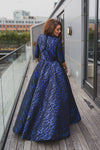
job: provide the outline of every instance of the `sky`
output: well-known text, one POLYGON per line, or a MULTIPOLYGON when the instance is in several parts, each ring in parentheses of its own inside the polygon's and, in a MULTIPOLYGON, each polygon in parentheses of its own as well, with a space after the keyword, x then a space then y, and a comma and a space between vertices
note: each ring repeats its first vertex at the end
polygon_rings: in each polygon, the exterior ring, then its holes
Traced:
POLYGON ((52 12, 54 8, 54 2, 58 2, 60 0, 0 0, 0 17, 5 17, 9 19, 13 19, 13 12, 16 10, 23 10, 28 11, 30 12, 30 16, 42 16, 49 17, 52 12))

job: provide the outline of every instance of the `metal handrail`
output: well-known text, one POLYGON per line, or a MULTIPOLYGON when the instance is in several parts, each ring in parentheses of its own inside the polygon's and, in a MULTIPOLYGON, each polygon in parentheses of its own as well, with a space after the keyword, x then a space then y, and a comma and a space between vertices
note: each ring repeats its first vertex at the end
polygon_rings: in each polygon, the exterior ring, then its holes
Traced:
POLYGON ((19 47, 15 50, 6 55, 1 58, 0 57, 0 61, 3 60, 8 57, 14 53, 15 53, 21 49, 19 48, 23 48, 25 45, 24 43, 23 45, 19 47))
POLYGON ((17 53, 15 52, 19 51, 19 49, 23 48, 26 44, 30 42, 29 40, 28 42, 22 45, 15 50, 4 56, 0 58, 0 61, 3 60, 8 57, 14 53, 17 53))

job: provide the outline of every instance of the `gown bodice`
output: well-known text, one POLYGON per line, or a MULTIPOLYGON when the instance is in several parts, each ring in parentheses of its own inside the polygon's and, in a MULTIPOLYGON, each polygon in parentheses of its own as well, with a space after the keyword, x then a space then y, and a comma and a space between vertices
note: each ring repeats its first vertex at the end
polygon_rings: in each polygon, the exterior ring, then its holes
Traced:
POLYGON ((57 37, 55 36, 47 36, 43 34, 39 34, 41 35, 38 37, 36 46, 35 51, 35 57, 38 58, 40 53, 41 55, 41 60, 50 61, 58 61, 59 63, 63 63, 65 61, 64 57, 64 53, 63 53, 61 40, 57 37))

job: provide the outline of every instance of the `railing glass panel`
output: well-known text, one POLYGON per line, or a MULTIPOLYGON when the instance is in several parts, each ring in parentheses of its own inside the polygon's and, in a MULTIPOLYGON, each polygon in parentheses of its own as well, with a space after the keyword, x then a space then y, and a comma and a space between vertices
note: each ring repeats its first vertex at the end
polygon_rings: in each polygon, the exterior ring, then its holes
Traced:
POLYGON ((17 98, 20 92, 20 89, 24 79, 25 73, 27 69, 29 61, 32 57, 32 51, 31 47, 27 46, 27 44, 22 46, 15 51, 14 51, 6 56, 5 56, 0 59, 0 148, 2 145, 2 140, 5 135, 6 134, 4 134, 7 129, 8 126, 11 119, 11 115, 13 114, 13 109, 17 101, 17 98))

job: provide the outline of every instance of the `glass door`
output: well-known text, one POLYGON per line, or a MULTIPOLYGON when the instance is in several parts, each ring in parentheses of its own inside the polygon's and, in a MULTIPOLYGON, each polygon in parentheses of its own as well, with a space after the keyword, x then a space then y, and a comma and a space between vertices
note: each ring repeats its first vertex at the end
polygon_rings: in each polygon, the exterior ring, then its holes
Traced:
POLYGON ((64 41, 64 11, 60 13, 57 17, 57 19, 61 22, 62 26, 62 46, 64 54, 64 58, 65 57, 65 53, 64 44, 65 39, 64 41))
POLYGON ((95 101, 98 105, 99 107, 100 105, 100 0, 85 0, 86 8, 85 26, 85 59, 85 71, 84 82, 84 86, 86 90, 95 101))
POLYGON ((97 55, 97 96, 99 99, 100 101, 100 0, 98 2, 98 40, 97 44, 98 42, 97 55))
POLYGON ((95 7, 96 9, 95 4, 95 0, 89 0, 85 3, 87 3, 87 9, 86 24, 86 48, 85 63, 85 82, 84 80, 85 84, 84 82, 85 87, 90 94, 91 92, 92 97, 94 94, 94 71, 95 55, 94 57, 95 51, 95 10, 96 12, 95 7))

